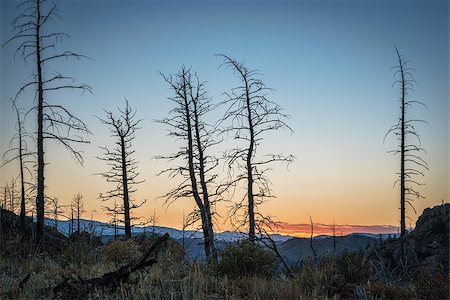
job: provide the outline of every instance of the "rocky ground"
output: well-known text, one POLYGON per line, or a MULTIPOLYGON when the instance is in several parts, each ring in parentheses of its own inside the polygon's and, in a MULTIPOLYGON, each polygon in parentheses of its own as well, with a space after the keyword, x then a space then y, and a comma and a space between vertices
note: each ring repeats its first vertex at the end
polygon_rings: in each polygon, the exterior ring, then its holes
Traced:
POLYGON ((368 254, 368 258, 374 261, 381 260, 387 272, 400 273, 407 270, 422 269, 427 269, 434 273, 439 272, 445 274, 449 274, 449 239, 450 235, 449 220, 450 204, 444 204, 430 208, 425 209, 423 213, 417 220, 415 229, 407 235, 405 240, 406 256, 406 262, 402 265, 400 262, 400 241, 396 239, 389 240, 384 243, 381 248, 371 248, 368 254))

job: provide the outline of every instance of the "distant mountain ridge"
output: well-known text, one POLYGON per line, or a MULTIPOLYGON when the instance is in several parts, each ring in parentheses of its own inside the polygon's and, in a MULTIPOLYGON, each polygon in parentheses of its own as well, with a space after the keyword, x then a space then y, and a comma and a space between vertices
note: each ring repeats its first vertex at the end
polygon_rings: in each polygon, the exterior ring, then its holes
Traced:
MULTIPOLYGON (((150 233, 160 234, 169 233, 173 239, 182 239, 183 235, 187 239, 201 239, 203 236, 203 232, 196 230, 183 230, 162 226, 132 226, 132 235, 143 234, 143 233, 152 234, 150 233)), ((102 237, 114 236, 114 228, 110 225, 103 222, 92 220, 80 219, 80 227, 82 231, 87 231, 97 236, 102 237)), ((215 238, 220 241, 234 242, 247 236, 245 233, 234 231, 224 231, 215 233, 215 238)), ((71 220, 57 220, 57 226, 55 226, 55 219, 46 218, 45 221, 45 225, 58 228, 56 229, 67 236, 71 231, 70 227, 71 225, 71 220)), ((292 236, 277 234, 271 234, 272 239, 276 242, 284 242, 294 237, 292 236)), ((118 235, 124 235, 124 226, 118 226, 118 235)), ((73 224, 73 230, 76 230, 77 226, 76 219, 73 224)))
MULTIPOLYGON (((146 233, 148 234, 152 233, 159 234, 169 233, 173 239, 182 239, 183 235, 185 239, 199 239, 203 238, 203 232, 196 230, 183 230, 162 226, 132 226, 132 234, 134 235, 146 233)), ((80 219, 80 226, 81 230, 89 232, 100 237, 114 237, 114 228, 109 224, 94 220, 80 219)), ((246 233, 234 231, 215 232, 215 239, 219 241, 232 242, 239 240, 246 237, 246 233)), ((57 227, 58 231, 66 235, 70 233, 71 220, 57 220, 57 226, 55 226, 55 220, 50 218, 46 218, 44 223, 48 226, 57 227)), ((379 239, 380 237, 384 240, 393 237, 398 237, 397 233, 376 234, 368 233, 352 233, 347 236, 356 235, 379 239)), ((292 239, 302 239, 309 240, 309 238, 301 238, 294 236, 274 233, 269 236, 277 243, 282 243, 292 239)), ((319 235, 312 238, 316 240, 331 238, 333 237, 329 235, 319 235)), ((118 226, 118 235, 124 235, 124 226, 118 226)), ((76 230, 77 226, 76 219, 73 223, 73 230, 76 230)))
MULTIPOLYGON (((161 226, 136 226, 132 228, 132 235, 147 234, 160 234, 169 233, 172 239, 176 240, 179 244, 184 246, 188 259, 195 261, 201 261, 205 259, 203 244, 203 235, 201 231, 193 230, 184 230, 161 226)), ((285 259, 288 264, 292 266, 304 259, 313 255, 310 245, 310 238, 303 238, 275 233, 270 235, 276 244, 281 254, 285 259)), ((354 251, 368 247, 377 243, 381 240, 385 240, 397 236, 397 234, 354 233, 344 236, 335 236, 337 255, 343 251, 354 251)), ((91 233, 100 237, 104 243, 108 242, 114 239, 114 228, 108 224, 99 221, 80 219, 80 229, 91 233)), ((313 236, 315 250, 318 256, 332 255, 334 251, 333 241, 334 237, 326 235, 313 236)), ((224 248, 228 244, 247 237, 246 233, 234 231, 225 231, 215 233, 216 246, 219 250, 224 248)), ((53 227, 57 227, 58 231, 67 236, 71 232, 70 228, 71 224, 71 220, 59 220, 55 223, 55 219, 46 219, 45 224, 53 227)), ((118 226, 118 236, 124 235, 124 226, 118 226)), ((73 221, 73 229, 76 230, 77 226, 77 222, 73 221)))

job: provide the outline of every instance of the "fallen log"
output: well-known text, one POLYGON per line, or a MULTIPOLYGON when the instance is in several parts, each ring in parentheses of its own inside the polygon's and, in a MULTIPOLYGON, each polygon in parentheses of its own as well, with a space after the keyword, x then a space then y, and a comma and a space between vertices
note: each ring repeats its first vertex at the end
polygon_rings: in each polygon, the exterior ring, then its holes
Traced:
POLYGON ((164 242, 168 240, 170 234, 166 233, 163 236, 159 237, 139 260, 131 262, 115 271, 107 273, 99 277, 85 280, 79 277, 77 281, 71 281, 65 278, 62 282, 55 286, 52 290, 54 298, 69 299, 77 299, 84 298, 97 287, 105 287, 114 288, 120 285, 120 283, 127 281, 131 274, 136 271, 152 265, 157 262, 157 259, 151 256, 164 242))

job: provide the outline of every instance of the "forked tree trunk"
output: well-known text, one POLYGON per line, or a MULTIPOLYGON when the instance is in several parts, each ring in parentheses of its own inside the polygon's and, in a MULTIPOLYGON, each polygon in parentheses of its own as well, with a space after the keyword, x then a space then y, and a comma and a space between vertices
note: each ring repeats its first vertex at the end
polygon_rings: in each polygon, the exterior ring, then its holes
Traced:
POLYGON ((208 191, 206 182, 205 173, 205 158, 200 136, 199 119, 196 101, 193 101, 194 109, 194 124, 196 137, 196 141, 198 150, 199 158, 199 168, 200 182, 202 189, 203 200, 204 206, 205 224, 204 237, 205 247, 208 247, 210 255, 207 257, 208 261, 217 261, 217 252, 215 247, 214 236, 214 231, 213 226, 211 209, 208 191))
POLYGON ((208 219, 205 207, 200 197, 197 186, 197 182, 195 173, 194 160, 194 153, 192 129, 191 118, 191 113, 189 107, 188 97, 187 92, 187 85, 186 72, 183 75, 183 86, 182 84, 183 91, 184 107, 186 120, 186 124, 188 144, 188 165, 193 196, 199 210, 202 222, 202 229, 204 237, 204 241, 205 255, 207 260, 209 261, 211 257, 211 243, 210 232, 208 226, 208 219))

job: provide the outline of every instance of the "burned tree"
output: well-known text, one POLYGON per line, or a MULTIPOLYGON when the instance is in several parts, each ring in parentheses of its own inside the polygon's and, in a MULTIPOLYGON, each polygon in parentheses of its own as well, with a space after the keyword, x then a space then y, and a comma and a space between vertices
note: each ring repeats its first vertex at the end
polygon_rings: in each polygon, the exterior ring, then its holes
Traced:
POLYGON ((106 116, 103 118, 98 118, 101 123, 108 126, 111 133, 111 137, 115 139, 115 148, 100 147, 104 152, 104 156, 96 158, 105 162, 110 166, 110 170, 102 173, 97 174, 105 178, 107 182, 115 184, 115 187, 104 194, 100 194, 99 197, 103 202, 111 199, 120 198, 123 200, 123 204, 116 213, 123 214, 124 218, 125 232, 125 237, 131 237, 131 218, 130 211, 141 206, 146 200, 137 205, 129 196, 136 191, 135 186, 143 181, 137 180, 138 175, 137 168, 138 162, 132 157, 135 152, 132 148, 132 143, 135 138, 135 131, 139 129, 138 125, 143 120, 135 120, 136 111, 131 108, 127 100, 125 98, 125 109, 118 108, 120 115, 116 116, 112 112, 104 110, 106 116))
POLYGON ((75 217, 75 218, 77 222, 77 228, 76 233, 80 235, 81 229, 81 225, 80 221, 82 216, 86 211, 84 210, 84 206, 83 195, 79 193, 78 193, 73 196, 73 197, 71 205, 73 209, 72 218, 75 217))
POLYGON ((49 199, 50 205, 50 215, 52 218, 54 222, 54 229, 57 230, 58 230, 58 225, 61 214, 62 216, 65 212, 65 206, 60 204, 59 199, 56 197, 49 199))
POLYGON ((398 148, 388 152, 396 155, 400 155, 400 168, 399 177, 394 183, 394 187, 400 183, 400 255, 403 262, 405 261, 405 245, 406 223, 406 203, 414 210, 412 201, 416 199, 424 199, 424 197, 416 188, 425 185, 415 178, 424 176, 424 171, 429 168, 425 160, 420 157, 420 153, 425 153, 424 149, 421 145, 421 138, 416 128, 417 124, 424 123, 428 123, 422 119, 412 118, 409 117, 409 112, 413 105, 419 105, 427 108, 426 105, 419 101, 409 99, 409 93, 414 91, 415 79, 412 74, 413 69, 408 66, 409 61, 405 60, 396 47, 395 48, 398 64, 392 68, 395 70, 394 77, 397 79, 393 85, 400 85, 400 95, 399 99, 400 107, 400 116, 397 123, 391 127, 385 135, 385 139, 389 134, 393 134, 397 139, 399 143, 398 148))
POLYGON ((23 112, 19 110, 15 102, 13 100, 12 105, 17 117, 16 128, 17 132, 12 137, 9 144, 9 150, 6 151, 3 156, 3 163, 0 168, 14 161, 18 161, 19 165, 20 191, 20 224, 21 228, 24 228, 26 211, 26 190, 25 186, 28 184, 25 180, 25 172, 32 174, 28 166, 29 164, 33 162, 32 158, 34 153, 28 150, 27 138, 33 140, 33 136, 25 131, 23 112))
POLYGON ((210 187, 217 175, 210 173, 218 164, 218 160, 213 156, 207 153, 210 147, 218 143, 213 138, 214 128, 208 125, 204 120, 206 114, 212 111, 213 105, 207 95, 204 82, 200 82, 198 76, 189 69, 183 66, 176 74, 167 76, 160 74, 173 92, 173 96, 168 98, 176 106, 169 112, 170 117, 156 121, 168 127, 168 135, 183 142, 178 152, 165 156, 160 156, 156 158, 178 163, 178 165, 164 170, 159 174, 167 174, 171 178, 178 177, 182 179, 181 183, 165 195, 166 203, 170 203, 181 198, 193 198, 196 204, 196 208, 190 216, 190 224, 200 220, 204 239, 205 254, 208 261, 217 260, 217 253, 215 247, 214 239, 212 199, 214 195, 210 194, 210 187))
POLYGON ((59 14, 58 6, 54 2, 49 3, 45 0, 24 0, 16 7, 22 12, 12 21, 13 35, 4 45, 11 43, 18 43, 14 56, 22 57, 25 62, 32 61, 33 71, 28 82, 21 86, 15 97, 14 102, 18 99, 20 95, 30 89, 34 91, 34 96, 36 103, 32 110, 36 113, 37 127, 36 137, 37 145, 37 176, 36 209, 37 215, 36 242, 40 245, 44 236, 45 190, 45 171, 44 140, 55 140, 68 149, 79 163, 84 163, 81 154, 72 147, 72 143, 88 143, 80 134, 89 134, 88 126, 82 121, 60 104, 53 104, 47 101, 47 94, 56 91, 71 89, 91 92, 91 88, 85 84, 76 84, 73 78, 54 71, 52 67, 61 60, 66 60, 72 58, 79 59, 85 57, 70 51, 57 52, 56 45, 70 35, 56 31, 52 31, 49 27, 51 23, 61 18, 59 14))
POLYGON ((16 179, 12 177, 10 183, 6 182, 4 188, 3 205, 2 203, 3 208, 15 213, 17 209, 16 208, 17 203, 19 198, 18 192, 16 189, 16 179))
POLYGON ((117 199, 114 199, 114 202, 113 207, 107 206, 102 206, 102 209, 106 211, 106 214, 110 217, 111 217, 110 221, 107 223, 107 227, 113 228, 114 232, 114 240, 117 240, 118 236, 118 227, 119 223, 118 214, 120 206, 117 203, 117 199))
POLYGON ((311 216, 309 216, 310 222, 311 231, 310 238, 310 247, 314 257, 314 261, 316 265, 317 263, 317 254, 314 247, 313 242, 314 230, 314 226, 313 221, 311 216))
POLYGON ((7 183, 6 184, 3 188, 3 196, 1 204, 1 208, 4 209, 8 208, 7 207, 8 192, 8 188, 7 183))
POLYGON ((234 186, 233 191, 238 183, 245 182, 246 192, 244 196, 233 208, 230 215, 239 218, 240 225, 248 224, 249 240, 254 241, 256 227, 261 226, 271 222, 270 217, 264 216, 258 212, 258 207, 266 198, 273 197, 270 187, 270 181, 266 174, 270 169, 271 163, 283 163, 290 164, 294 159, 293 155, 269 154, 263 157, 257 155, 257 151, 263 138, 264 133, 281 129, 293 130, 284 122, 291 116, 284 113, 281 107, 267 98, 267 93, 273 90, 266 87, 257 71, 248 69, 243 63, 224 55, 219 54, 223 61, 222 66, 231 68, 240 80, 241 85, 232 89, 231 93, 226 93, 227 99, 223 102, 228 108, 220 124, 231 123, 223 127, 222 134, 231 134, 237 142, 241 141, 243 145, 238 145, 233 149, 225 154, 231 174, 237 173, 225 186, 229 188, 234 186), (244 216, 238 213, 244 209, 244 216))

